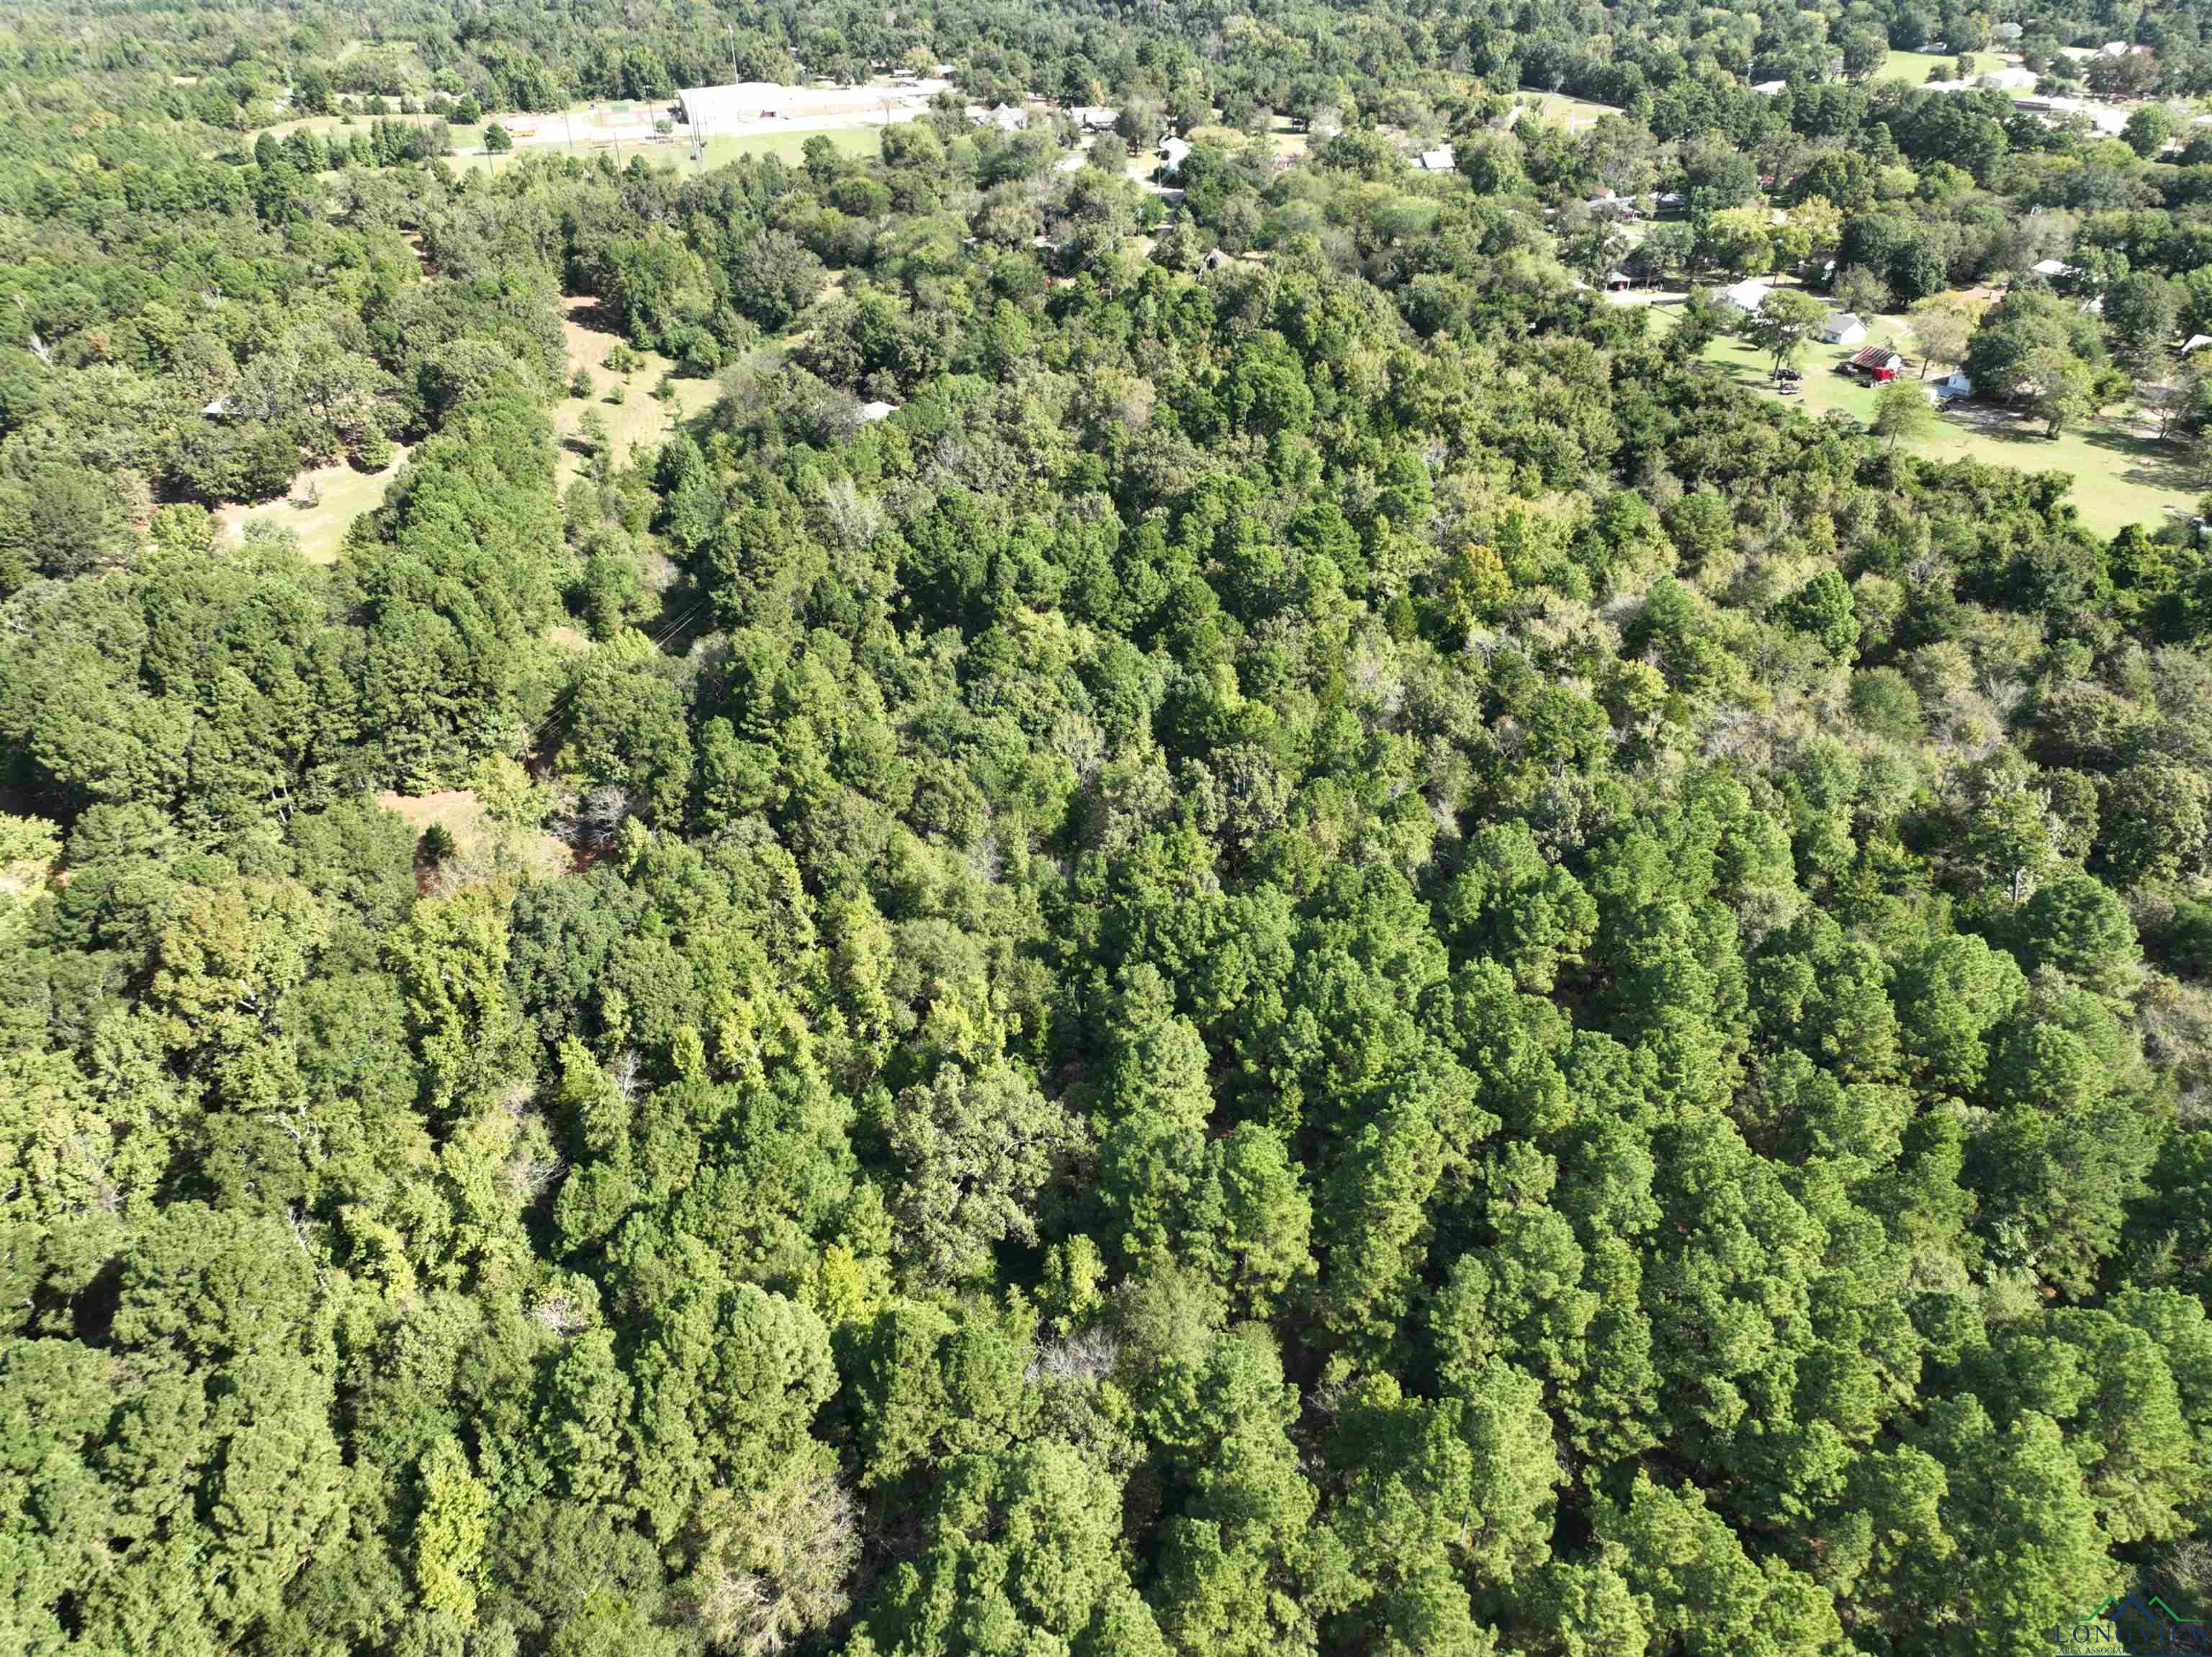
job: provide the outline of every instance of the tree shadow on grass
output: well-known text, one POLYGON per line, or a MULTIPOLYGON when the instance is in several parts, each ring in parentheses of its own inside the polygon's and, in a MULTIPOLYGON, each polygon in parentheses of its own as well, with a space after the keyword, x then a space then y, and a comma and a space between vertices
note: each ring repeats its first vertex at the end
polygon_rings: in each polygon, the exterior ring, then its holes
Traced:
POLYGON ((574 304, 567 312, 567 320, 582 328, 596 332, 612 334, 620 339, 624 334, 618 316, 602 297, 592 297, 580 304, 574 304))
POLYGON ((2048 436, 2045 421, 2027 411, 1998 404, 1954 401, 1942 408, 1944 420, 1978 437, 2029 448, 2047 447, 2052 440, 2048 436))
POLYGON ((2100 427, 2087 429, 2083 435, 2087 444, 2125 458, 2116 475, 2127 482, 2147 488, 2179 492, 2192 498, 2201 489, 2202 477, 2179 447, 2169 441, 2147 437, 2116 428, 2100 427))

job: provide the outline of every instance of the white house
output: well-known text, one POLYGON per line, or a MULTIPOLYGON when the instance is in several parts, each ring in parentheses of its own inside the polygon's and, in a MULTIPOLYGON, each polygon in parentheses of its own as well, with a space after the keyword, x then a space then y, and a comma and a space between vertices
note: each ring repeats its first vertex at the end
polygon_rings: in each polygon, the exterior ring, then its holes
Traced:
POLYGON ((1934 382, 1930 388, 1938 400, 1945 401, 1972 397, 1973 392, 1972 382, 1965 370, 1960 369, 1934 382))
POLYGON ((1102 132, 1113 130, 1119 121, 1119 111, 1108 107, 1089 106, 1078 106, 1068 110, 1069 117, 1083 130, 1091 132, 1102 132))
POLYGON ((1773 290, 1771 283, 1751 277, 1723 289, 1721 296, 1723 302, 1745 314, 1757 313, 1766 298, 1773 290))
POLYGON ((1182 167, 1192 147, 1188 141, 1170 135, 1161 138, 1158 151, 1161 159, 1160 171, 1164 180, 1171 180, 1179 176, 1182 167))
POLYGON ((1865 338, 1868 331, 1864 321, 1851 313, 1832 313, 1822 326, 1821 337, 1823 343, 1833 345, 1855 345, 1865 338))
POLYGON ((1455 151, 1451 144, 1445 144, 1421 153, 1418 158, 1418 164, 1422 170, 1431 172, 1449 172, 1454 170, 1455 163, 1455 151))
POLYGON ((1783 80, 1771 80, 1752 84, 1749 89, 1758 94, 1767 97, 1776 96, 1786 88, 1787 82, 1783 80))
POLYGON ((1000 103, 989 111, 988 118, 988 123, 1006 134, 1026 131, 1030 122, 1027 110, 1000 103))
POLYGON ((862 404, 858 411, 860 419, 865 423, 872 423, 886 419, 896 411, 897 405, 878 399, 862 404))
POLYGON ((2072 275, 2074 267, 2065 262, 2056 259, 2045 259, 2036 263, 2031 268, 2032 273, 2049 280, 2058 280, 2072 275))

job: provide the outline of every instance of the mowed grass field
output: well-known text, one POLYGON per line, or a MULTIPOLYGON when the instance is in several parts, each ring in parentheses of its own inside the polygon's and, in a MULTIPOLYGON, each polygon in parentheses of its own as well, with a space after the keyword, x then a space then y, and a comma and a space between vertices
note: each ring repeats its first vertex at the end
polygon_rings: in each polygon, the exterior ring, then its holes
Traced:
MULTIPOLYGON (((1936 54, 1892 50, 1874 79, 1920 84, 1930 78, 1930 70, 1941 69, 1939 78, 1948 79, 1955 77, 1956 54, 1936 54)), ((1990 74, 2005 66, 2003 59, 1997 53, 1984 51, 1973 53, 1975 76, 1990 74)))
MULTIPOLYGON (((2120 419, 2106 417, 2063 430, 2057 439, 2045 438, 2044 423, 1994 405, 1971 401, 1952 404, 1940 411, 1941 429, 1909 449, 1923 458, 1939 460, 1968 460, 2031 472, 2061 471, 2075 479, 2070 496, 2085 525, 2106 536, 2131 523, 2158 525, 2170 518, 2169 507, 2191 510, 2202 487, 2178 447, 2139 436, 2120 419)), ((1736 382, 1796 407, 1813 418, 1835 409, 1865 422, 1875 413, 1875 393, 1869 385, 1832 372, 1834 362, 1850 352, 1815 344, 1798 364, 1803 373, 1802 395, 1780 399, 1769 376, 1770 361, 1765 354, 1734 337, 1723 336, 1706 348, 1702 359, 1726 371, 1736 382)), ((1866 344, 1892 343, 1909 354, 1909 327, 1900 318, 1882 318, 1870 331, 1866 344)), ((1669 332, 1679 320, 1679 305, 1649 307, 1654 332, 1669 332)), ((1948 370, 1942 364, 1929 377, 1948 370)))

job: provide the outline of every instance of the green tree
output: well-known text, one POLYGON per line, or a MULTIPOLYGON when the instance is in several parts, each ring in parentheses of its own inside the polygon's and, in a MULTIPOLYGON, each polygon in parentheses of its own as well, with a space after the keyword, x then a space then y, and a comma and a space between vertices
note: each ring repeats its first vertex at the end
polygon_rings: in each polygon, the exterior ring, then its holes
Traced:
POLYGON ((1757 311, 1745 317, 1740 327, 1744 338, 1770 356, 1773 369, 1778 371, 1797 362, 1825 322, 1827 313, 1825 304, 1811 295, 1795 289, 1778 289, 1766 295, 1757 311))
POLYGON ((1038 1192, 1081 1144, 1080 1129, 1012 1067, 1001 1063, 972 1077, 949 1065, 901 1094, 889 1124, 890 1145, 903 1173, 891 1205, 912 1271, 922 1282, 955 1282, 987 1270, 994 1246, 1009 1238, 1035 1239, 1034 1204, 1038 1192))
POLYGON ((1917 443, 1934 434, 1942 425, 1924 391, 1914 383, 1893 381, 1877 389, 1875 411, 1869 422, 1869 430, 1893 451, 1900 442, 1917 443))

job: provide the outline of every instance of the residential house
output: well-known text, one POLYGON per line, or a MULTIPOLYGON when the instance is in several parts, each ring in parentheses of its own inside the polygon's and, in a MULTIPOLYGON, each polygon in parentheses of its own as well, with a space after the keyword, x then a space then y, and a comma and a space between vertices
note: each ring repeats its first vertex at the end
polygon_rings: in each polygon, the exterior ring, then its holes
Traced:
POLYGON ((1868 331, 1865 322, 1855 314, 1849 313, 1832 313, 1822 326, 1821 338, 1824 344, 1838 346, 1856 345, 1865 338, 1868 331))
POLYGON ((1748 278, 1723 290, 1721 297, 1724 303, 1747 314, 1758 312, 1773 289, 1771 283, 1755 278, 1748 278))

